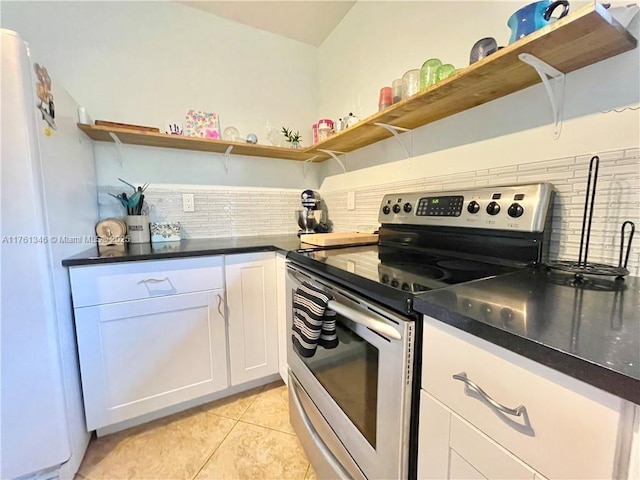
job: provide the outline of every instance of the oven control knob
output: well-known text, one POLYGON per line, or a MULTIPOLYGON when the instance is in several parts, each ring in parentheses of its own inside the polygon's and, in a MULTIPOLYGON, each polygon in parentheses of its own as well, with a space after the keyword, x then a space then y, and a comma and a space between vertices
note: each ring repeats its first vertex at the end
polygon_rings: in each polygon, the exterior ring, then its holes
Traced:
POLYGON ((400 213, 401 209, 400 205, 399 204, 395 204, 392 208, 394 213, 400 213))
POLYGON ((387 274, 383 274, 381 278, 381 281, 386 284, 389 282, 389 276, 387 274))
POLYGON ((408 213, 412 211, 412 205, 409 203, 405 203, 403 207, 404 212, 408 213))
POLYGON ((524 211, 523 207, 519 204, 517 203, 513 203, 508 209, 508 214, 510 217, 517 218, 523 215, 524 211))
POLYGON ((403 284, 402 282, 401 289, 404 291, 410 291, 410 285, 408 283, 404 282, 403 284))
POLYGON ((489 215, 497 215, 500 211, 500 205, 496 202, 492 201, 487 205, 486 210, 489 215))
POLYGON ((388 215, 390 212, 390 207, 387 205, 385 205, 382 209, 383 213, 386 215, 388 215))
POLYGON ((399 284, 398 280, 394 279, 391 282, 391 286, 395 288, 396 288, 400 285, 399 284))
POLYGON ((480 210, 480 206, 478 202, 474 201, 472 201, 468 204, 467 209, 467 211, 472 214, 476 214, 480 210))

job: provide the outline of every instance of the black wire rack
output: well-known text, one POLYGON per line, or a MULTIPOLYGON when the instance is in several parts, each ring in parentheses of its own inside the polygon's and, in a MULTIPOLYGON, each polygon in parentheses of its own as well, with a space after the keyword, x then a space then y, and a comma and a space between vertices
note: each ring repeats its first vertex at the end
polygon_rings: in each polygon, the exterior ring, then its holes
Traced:
POLYGON ((547 264, 550 268, 573 273, 577 282, 582 280, 584 275, 592 275, 611 276, 622 278, 630 273, 627 267, 632 241, 635 231, 635 224, 630 221, 625 221, 622 225, 619 258, 619 262, 617 266, 599 263, 591 263, 587 261, 589 249, 591 229, 598 175, 599 163, 599 156, 594 156, 590 160, 586 194, 580 242, 579 256, 577 261, 555 261, 547 264), (628 226, 629 232, 626 253, 624 247, 625 235, 628 226))

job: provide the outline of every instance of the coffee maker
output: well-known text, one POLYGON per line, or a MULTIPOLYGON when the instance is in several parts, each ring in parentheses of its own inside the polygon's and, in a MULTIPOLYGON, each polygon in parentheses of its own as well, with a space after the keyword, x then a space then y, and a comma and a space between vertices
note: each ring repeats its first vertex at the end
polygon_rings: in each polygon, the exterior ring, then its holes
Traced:
POLYGON ((312 190, 304 190, 301 195, 301 202, 303 209, 296 211, 296 215, 298 224, 301 229, 297 235, 313 233, 323 233, 328 231, 328 227, 324 221, 324 213, 321 204, 322 203, 320 195, 316 192, 312 190))

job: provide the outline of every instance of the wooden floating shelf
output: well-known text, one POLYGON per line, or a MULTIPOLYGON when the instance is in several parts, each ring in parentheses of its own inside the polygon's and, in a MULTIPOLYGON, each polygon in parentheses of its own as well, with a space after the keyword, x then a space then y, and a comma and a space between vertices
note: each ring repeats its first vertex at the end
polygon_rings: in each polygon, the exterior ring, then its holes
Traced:
POLYGON ((225 153, 229 146, 233 146, 232 154, 305 161, 315 157, 312 161, 324 161, 330 156, 319 149, 347 153, 392 136, 389 131, 374 124, 382 123, 408 129, 414 129, 505 96, 541 82, 536 70, 518 58, 521 53, 531 54, 565 74, 636 48, 638 42, 627 30, 615 21, 604 7, 594 2, 498 51, 424 91, 384 109, 318 144, 301 150, 250 144, 102 127, 77 124, 92 140, 114 142, 109 133, 115 134, 122 143, 221 153, 225 153))
POLYGON ((310 158, 315 154, 307 153, 302 150, 236 142, 232 142, 195 137, 148 132, 120 128, 99 126, 84 124, 77 124, 79 128, 93 140, 107 142, 115 142, 110 134, 114 134, 123 144, 171 148, 186 150, 219 153, 225 153, 229 146, 233 147, 232 154, 302 161, 310 158))

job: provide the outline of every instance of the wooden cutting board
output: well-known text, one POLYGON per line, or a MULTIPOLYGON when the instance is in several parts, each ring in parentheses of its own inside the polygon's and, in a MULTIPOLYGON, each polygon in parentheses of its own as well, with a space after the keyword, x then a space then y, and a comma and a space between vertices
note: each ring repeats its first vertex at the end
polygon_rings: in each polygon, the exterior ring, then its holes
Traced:
POLYGON ((310 234, 302 234, 300 237, 300 241, 304 243, 320 246, 356 245, 361 244, 374 243, 378 243, 378 235, 376 234, 349 232, 336 232, 332 233, 310 234))
POLYGON ((136 125, 113 122, 101 120, 96 120, 95 123, 96 126, 102 126, 112 128, 119 128, 139 131, 142 132, 146 132, 159 133, 159 128, 155 127, 152 127, 136 125))

